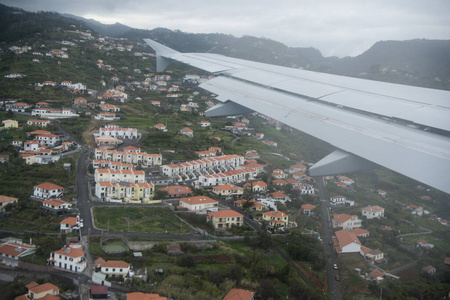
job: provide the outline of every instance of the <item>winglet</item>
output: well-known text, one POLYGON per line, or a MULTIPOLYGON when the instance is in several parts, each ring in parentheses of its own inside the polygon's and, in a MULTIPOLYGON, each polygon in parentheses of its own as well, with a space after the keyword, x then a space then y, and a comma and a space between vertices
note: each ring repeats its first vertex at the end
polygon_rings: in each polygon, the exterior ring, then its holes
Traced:
POLYGON ((144 39, 145 42, 151 47, 155 50, 157 57, 157 72, 163 72, 166 67, 172 62, 171 56, 181 53, 161 44, 150 39, 144 39))

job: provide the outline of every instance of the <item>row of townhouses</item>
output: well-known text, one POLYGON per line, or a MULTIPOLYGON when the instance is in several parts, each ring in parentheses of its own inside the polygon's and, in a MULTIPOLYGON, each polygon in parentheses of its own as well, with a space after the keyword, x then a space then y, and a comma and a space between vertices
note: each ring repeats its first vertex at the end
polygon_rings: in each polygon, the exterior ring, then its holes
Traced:
MULTIPOLYGON (((140 165, 144 167, 157 166, 162 164, 162 154, 150 154, 146 152, 142 151, 138 148, 131 146, 123 148, 125 151, 111 150, 100 148, 95 149, 95 160, 105 160, 113 162, 119 162, 136 165, 140 165)), ((100 163, 94 163, 94 168, 98 167, 100 163)))
POLYGON ((99 130, 98 134, 94 134, 95 137, 108 136, 115 138, 122 139, 131 139, 140 137, 140 135, 137 130, 136 128, 124 128, 120 127, 117 125, 113 124, 109 124, 104 127, 100 127, 99 130))
POLYGON ((165 165, 161 166, 161 171, 164 176, 167 176, 172 178, 177 177, 189 177, 190 174, 193 177, 199 176, 203 174, 209 174, 209 172, 215 173, 216 171, 220 171, 224 172, 232 170, 237 168, 244 163, 244 157, 239 155, 225 155, 223 156, 206 158, 199 160, 185 162, 178 164, 173 164, 165 165))

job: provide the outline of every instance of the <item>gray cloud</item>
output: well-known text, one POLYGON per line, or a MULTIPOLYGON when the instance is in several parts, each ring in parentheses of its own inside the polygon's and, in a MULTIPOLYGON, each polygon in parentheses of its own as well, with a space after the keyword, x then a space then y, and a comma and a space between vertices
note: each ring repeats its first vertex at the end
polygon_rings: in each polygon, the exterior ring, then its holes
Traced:
POLYGON ((323 1, 287 0, 276 2, 265 0, 234 0, 222 1, 198 0, 194 1, 172 0, 130 0, 126 1, 110 0, 85 0, 73 1, 51 0, 0 0, 1 3, 31 11, 41 10, 68 13, 95 19, 106 24, 118 22, 135 28, 150 29, 157 27, 165 27, 173 30, 177 29, 185 32, 204 33, 223 33, 237 36, 250 35, 272 39, 293 47, 316 47, 326 56, 354 56, 361 53, 380 40, 403 40, 419 38, 436 39, 450 39, 450 1, 445 0, 423 1, 392 0, 363 1, 357 0, 323 1))

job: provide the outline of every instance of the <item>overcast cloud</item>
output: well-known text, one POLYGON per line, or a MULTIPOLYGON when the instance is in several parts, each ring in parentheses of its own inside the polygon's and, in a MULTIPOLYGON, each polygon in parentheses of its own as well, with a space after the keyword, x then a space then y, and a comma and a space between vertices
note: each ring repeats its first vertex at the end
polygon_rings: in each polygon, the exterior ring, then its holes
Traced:
POLYGON ((417 1, 413 0, 334 0, 320 1, 286 0, 278 2, 263 0, 232 0, 224 1, 202 0, 79 0, 75 1, 57 0, 0 0, 3 4, 22 8, 28 11, 53 11, 72 14, 96 20, 106 24, 119 23, 141 29, 150 29, 161 27, 195 33, 220 33, 231 34, 237 37, 248 35, 267 38, 281 42, 291 47, 313 47, 319 49, 324 56, 356 56, 369 48, 376 42, 382 40, 405 40, 421 38, 430 39, 450 39, 450 0, 417 1))

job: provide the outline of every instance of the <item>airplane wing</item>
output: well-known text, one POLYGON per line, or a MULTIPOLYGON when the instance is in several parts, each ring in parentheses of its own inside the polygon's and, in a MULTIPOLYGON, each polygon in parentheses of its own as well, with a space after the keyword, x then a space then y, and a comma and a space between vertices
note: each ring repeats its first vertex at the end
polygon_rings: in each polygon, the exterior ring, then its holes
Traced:
POLYGON ((210 53, 181 53, 149 39, 144 39, 157 53, 157 71, 161 73, 171 61, 178 61, 213 73, 216 77, 199 86, 217 95, 217 99, 223 102, 205 112, 209 117, 243 114, 256 111, 327 142, 339 149, 309 168, 310 176, 334 175, 357 171, 378 164, 450 194, 450 92, 446 91, 366 80, 272 65, 228 57, 210 53))

